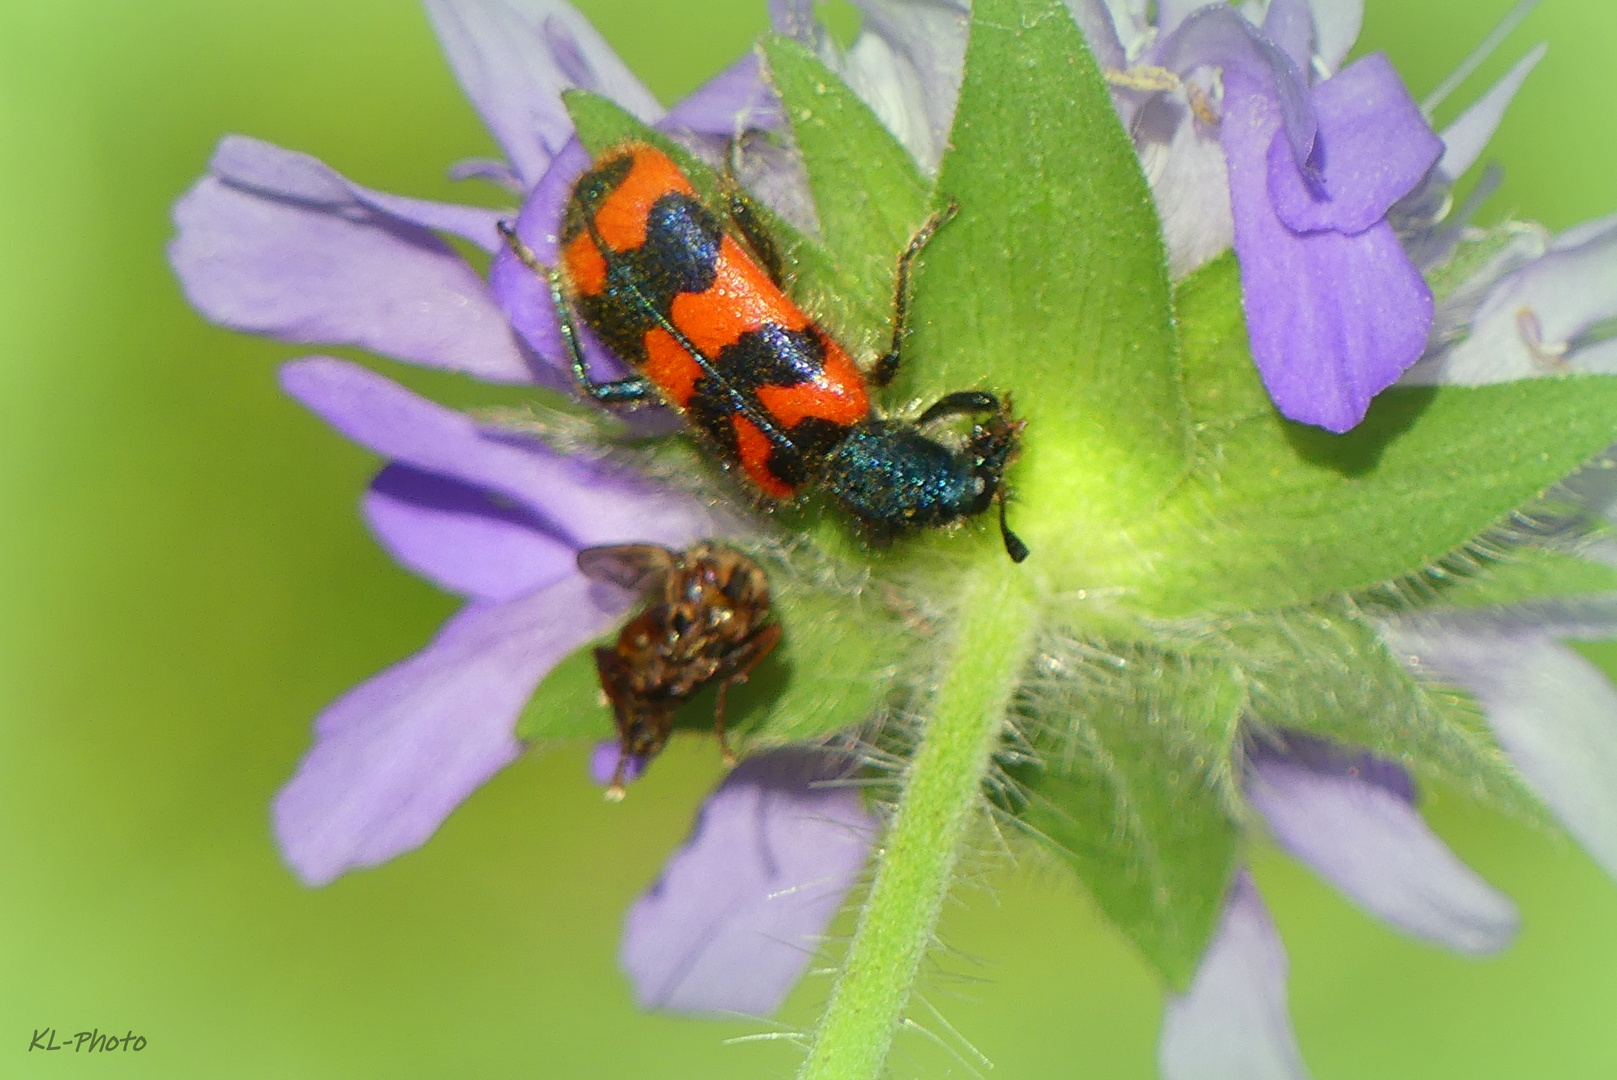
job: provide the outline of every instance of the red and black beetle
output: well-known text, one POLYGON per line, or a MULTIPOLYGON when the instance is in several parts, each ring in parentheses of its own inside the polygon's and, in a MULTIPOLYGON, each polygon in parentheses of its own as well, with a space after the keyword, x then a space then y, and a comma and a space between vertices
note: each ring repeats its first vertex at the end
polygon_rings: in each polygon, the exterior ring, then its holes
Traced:
MULTIPOLYGON (((564 214, 558 271, 543 267, 509 227, 502 227, 516 255, 549 282, 580 389, 604 405, 631 405, 658 398, 682 412, 728 465, 739 466, 765 495, 783 500, 816 483, 854 516, 880 531, 947 525, 997 505, 1006 552, 1020 563, 1028 549, 1006 525, 1002 475, 1015 452, 1023 422, 1011 419, 1009 402, 981 390, 943 396, 913 422, 874 416, 865 376, 844 349, 787 297, 771 264, 773 247, 737 205, 725 222, 703 204, 691 182, 667 154, 645 143, 630 143, 602 156, 577 182, 564 214), (573 312, 615 353, 638 372, 627 378, 604 382, 591 379, 578 338, 573 312), (956 414, 979 417, 958 448, 933 439, 924 429, 956 414)), ((905 326, 909 267, 953 209, 926 222, 897 264, 893 348, 873 367, 870 380, 882 386, 896 373, 905 326)))

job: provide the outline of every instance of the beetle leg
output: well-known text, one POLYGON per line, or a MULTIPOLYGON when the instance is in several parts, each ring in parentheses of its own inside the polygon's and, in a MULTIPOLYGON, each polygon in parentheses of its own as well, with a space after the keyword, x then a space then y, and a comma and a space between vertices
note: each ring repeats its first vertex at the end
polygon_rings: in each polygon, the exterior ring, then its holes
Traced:
POLYGON ((946 395, 938 400, 921 415, 916 422, 918 426, 924 426, 937 419, 948 416, 967 414, 998 413, 1002 407, 998 398, 993 394, 982 391, 961 391, 946 395))
POLYGON ((496 222, 497 229, 511 251, 522 263, 537 275, 548 278, 551 270, 541 262, 533 251, 518 235, 514 223, 506 218, 496 222))
POLYGON ((559 273, 553 268, 545 266, 531 249, 519 238, 512 223, 502 220, 497 223, 497 228, 515 256, 528 268, 547 282, 575 380, 581 392, 603 405, 636 405, 656 398, 651 381, 641 375, 616 380, 596 381, 589 374, 572 309, 563 292, 559 273))
POLYGON ((731 221, 742 236, 751 252, 759 262, 777 288, 785 292, 784 263, 778 247, 765 226, 749 198, 737 188, 726 193, 726 209, 731 221))
POLYGON ((930 215, 912 237, 906 249, 899 259, 895 279, 893 334, 889 351, 877 360, 869 374, 870 382, 879 387, 888 385, 896 375, 900 362, 903 341, 907 334, 910 279, 914 262, 939 229, 955 217, 959 210, 959 204, 951 197, 944 207, 930 215))
MULTIPOLYGON (((986 426, 978 426, 968 442, 977 452, 999 460, 1001 464, 995 466, 995 477, 1007 458, 1014 452, 1015 439, 1025 423, 1009 419, 1010 400, 1002 402, 996 395, 983 391, 961 391, 946 395, 927 409, 916 422, 919 427, 943 417, 966 414, 993 414, 986 426)), ((1004 546, 1013 562, 1020 563, 1029 556, 1029 547, 1008 527, 1006 496, 1004 484, 995 482, 994 499, 998 506, 998 520, 1004 546)))
POLYGON ((721 192, 725 201, 725 211, 731 223, 752 254, 766 272, 773 284, 785 291, 783 261, 778 247, 749 196, 739 182, 737 165, 743 138, 738 134, 730 138, 726 148, 723 171, 720 178, 721 192))
POLYGON ((782 628, 778 625, 770 625, 759 630, 741 649, 740 668, 720 683, 717 693, 715 712, 715 732, 719 742, 722 760, 730 767, 737 763, 737 757, 728 745, 724 717, 727 690, 731 685, 746 682, 751 672, 774 648, 782 636, 782 628))
POLYGON ((609 802, 620 802, 626 795, 625 775, 631 753, 632 739, 632 725, 624 698, 624 682, 626 674, 623 669, 622 662, 614 651, 608 648, 596 648, 594 654, 603 692, 613 706, 615 723, 619 734, 619 756, 613 775, 604 797, 609 802))

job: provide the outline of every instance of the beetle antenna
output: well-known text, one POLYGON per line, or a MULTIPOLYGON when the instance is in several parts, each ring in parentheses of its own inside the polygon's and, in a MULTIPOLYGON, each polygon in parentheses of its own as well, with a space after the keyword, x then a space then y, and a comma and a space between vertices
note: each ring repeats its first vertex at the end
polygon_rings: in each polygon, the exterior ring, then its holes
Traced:
POLYGON ((1004 489, 1000 488, 996 492, 995 498, 998 505, 999 526, 1006 551, 1014 563, 1021 563, 1029 556, 1030 551, 1026 545, 1015 533, 1010 530, 1007 523, 1006 500, 1004 489))

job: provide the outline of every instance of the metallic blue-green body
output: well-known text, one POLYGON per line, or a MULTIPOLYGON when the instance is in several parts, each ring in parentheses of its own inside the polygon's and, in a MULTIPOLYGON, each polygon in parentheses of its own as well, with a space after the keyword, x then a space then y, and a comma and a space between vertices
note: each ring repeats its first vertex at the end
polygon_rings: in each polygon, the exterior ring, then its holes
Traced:
POLYGON ((828 456, 821 483, 854 515, 868 523, 889 529, 946 525, 985 510, 992 501, 998 478, 995 472, 986 473, 976 455, 953 450, 926 436, 915 425, 889 420, 873 420, 854 426, 828 456))

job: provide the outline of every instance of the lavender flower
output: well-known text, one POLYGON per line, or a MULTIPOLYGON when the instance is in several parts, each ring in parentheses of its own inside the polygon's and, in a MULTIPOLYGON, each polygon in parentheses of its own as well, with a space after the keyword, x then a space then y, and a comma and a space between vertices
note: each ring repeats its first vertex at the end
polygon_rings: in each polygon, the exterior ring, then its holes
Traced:
MULTIPOLYGON (((1096 242, 1132 259, 1124 292, 1106 294, 1101 274, 1051 303, 1042 278, 1022 283, 1042 303, 1010 328, 1090 304, 1094 362, 998 347, 992 312, 960 325, 985 340, 966 378, 1049 400, 1069 374, 1112 396, 1115 410, 1029 411, 1027 457, 1013 478, 1039 536, 1036 576, 973 560, 972 534, 915 540, 928 559, 825 542, 814 519, 798 532, 587 437, 562 440, 445 410, 352 363, 317 356, 285 366, 285 389, 348 436, 388 459, 363 502, 368 523, 399 561, 469 602, 424 650, 342 696, 317 720, 315 744, 275 803, 276 830, 289 864, 312 885, 417 847, 477 787, 520 753, 516 718, 556 663, 611 628, 634 599, 577 573, 576 552, 594 544, 728 537, 770 548, 793 661, 793 683, 749 756, 707 800, 690 838, 629 916, 621 959, 643 1006, 686 1012, 771 1013, 796 981, 869 859, 877 862, 848 969, 901 1008, 965 832, 987 790, 995 812, 1055 845, 1170 985, 1160 1062, 1167 1080, 1305 1076, 1285 1008, 1285 954, 1238 850, 1242 830, 1260 827, 1354 902, 1402 931, 1468 954, 1501 949, 1515 932, 1515 908, 1456 858, 1419 817, 1414 772, 1437 773, 1502 799, 1536 796, 1617 875, 1617 692, 1558 641, 1617 633, 1609 598, 1544 600, 1529 590, 1469 607, 1449 593, 1390 603, 1538 491, 1538 470, 1482 487, 1367 486, 1373 497, 1466 504, 1380 564, 1340 546, 1311 559, 1335 568, 1306 589, 1297 534, 1356 511, 1354 480, 1400 454, 1384 416, 1342 443, 1284 426, 1227 362, 1233 340, 1282 415, 1340 433, 1356 426, 1389 384, 1474 385, 1616 364, 1617 218, 1551 238, 1528 226, 1479 231, 1447 201, 1542 51, 1533 52, 1438 137, 1383 56, 1339 68, 1357 33, 1361 6, 1351 0, 1274 0, 1265 8, 1124 0, 1067 0, 1112 88, 1091 94, 1109 123, 1073 125, 1120 187, 1094 197, 1133 223, 1096 242), (862 780, 886 764, 904 792, 886 815, 867 806, 862 780), (1343 445, 1369 450, 1370 464, 1318 465, 1343 445), (1241 288, 1225 295, 1219 256, 1233 245, 1241 288), (1121 466, 1095 482, 1083 464, 1097 448, 1121 466), (1467 728, 1466 701, 1484 709, 1492 735, 1467 728), (826 743, 874 715, 892 723, 826 743)), ((176 210, 175 268, 197 308, 224 325, 301 342, 345 344, 494 381, 572 390, 548 289, 498 241, 495 212, 385 195, 350 182, 309 157, 233 136, 176 210), (443 239, 446 232, 493 254, 486 284, 443 239)), ((709 151, 756 128, 783 131, 815 113, 775 99, 749 55, 665 115, 579 15, 557 0, 427 0, 452 65, 507 157, 457 166, 519 195, 518 235, 550 262, 564 199, 588 159, 558 93, 589 88, 709 151)), ((840 76, 891 134, 849 134, 913 161, 913 204, 888 218, 925 211, 920 179, 986 155, 980 122, 1035 50, 1078 41, 1074 29, 1015 17, 1037 0, 980 0, 968 52, 968 11, 950 0, 870 0, 852 48, 837 49, 805 0, 774 0, 773 24, 840 76)), ((846 208, 808 198, 826 179, 810 127, 792 126, 797 148, 743 146, 744 178, 801 231, 846 208)), ((843 1002, 840 982, 804 1076, 840 1076, 849 1046, 878 1068, 896 1016, 843 1002)), ((993 289, 998 278, 947 251, 990 208, 970 207, 928 253, 915 304, 925 311, 927 274, 993 289)), ((1589 517, 1614 517, 1617 494, 1585 476, 1568 489, 1589 517)), ((1600 552, 1521 544, 1506 551, 1571 559, 1585 572, 1600 552)), ((1466 398, 1442 431, 1463 437, 1481 398, 1466 398)), ((1027 201, 1075 205, 1052 176, 1027 201)), ((592 737, 601 731, 558 718, 546 731, 592 737)), ((1068 239, 1046 223, 1021 235, 1059 246, 1068 239)), ((1008 240, 976 234, 989 267, 1008 240)), ((1558 477, 1588 456, 1567 440, 1558 477)), ((1061 98, 1091 92, 1067 69, 1061 98)), ((1052 66, 1081 69, 1079 43, 1052 66)), ((594 370, 617 363, 589 343, 594 370)))
MULTIPOLYGON (((1340 64, 1358 31, 1356 4, 1296 5, 1276 0, 1260 29, 1224 7, 1196 12, 1160 4, 1160 26, 1146 24, 1143 5, 1113 5, 1127 48, 1094 6, 1073 5, 1099 57, 1113 60, 1119 110, 1134 134, 1161 213, 1176 277, 1186 275, 1235 242, 1256 358, 1281 412, 1340 431, 1357 424, 1372 397, 1424 354, 1449 358, 1453 340, 1427 353, 1434 299, 1406 247, 1428 268, 1447 261, 1470 209, 1399 238, 1390 219, 1394 207, 1447 189, 1479 156, 1515 92, 1544 52, 1538 47, 1437 138, 1383 57, 1369 57, 1329 78, 1306 79, 1340 64), (1229 185, 1229 199, 1207 199, 1209 175, 1229 185), (1282 292, 1297 302, 1277 318, 1275 300, 1282 292), (1212 113, 1212 93, 1222 90, 1223 116, 1212 113), (1297 281, 1315 283, 1297 298, 1297 281)), ((1421 821, 1413 781, 1391 762, 1293 733, 1249 738, 1245 798, 1278 842, 1370 913, 1417 937, 1469 954, 1497 951, 1515 935, 1514 905, 1470 871, 1421 821)), ((1528 632, 1541 651, 1506 662, 1487 618, 1450 649, 1486 650, 1487 661, 1438 661, 1411 648, 1427 641, 1389 620, 1382 631, 1414 671, 1445 678, 1477 694, 1506 749, 1536 791, 1609 868, 1617 821, 1607 782, 1617 768, 1610 685, 1541 626, 1528 632), (1489 661, 1497 672, 1578 671, 1577 724, 1547 723, 1531 689, 1502 699, 1512 677, 1479 677, 1489 661)), ((1305 1075, 1286 1016, 1284 951, 1252 882, 1242 871, 1231 888, 1219 930, 1190 989, 1170 998, 1161 1051, 1165 1078, 1305 1075)), ((925 109, 958 93, 959 69, 948 62, 916 64, 911 57, 962 57, 951 36, 961 14, 945 5, 885 8, 845 55, 837 52, 803 7, 777 7, 782 29, 815 45, 927 168, 933 168, 925 109), (923 12, 947 34, 942 43, 883 37, 894 20, 923 12)), ((1545 361, 1532 321, 1499 317, 1517 294, 1563 297, 1552 342, 1579 341, 1588 370, 1598 370, 1617 287, 1604 278, 1613 224, 1599 221, 1563 237, 1552 250, 1574 254, 1509 277, 1493 290, 1465 341, 1481 357, 1523 357, 1503 378, 1564 368, 1545 361)), ((1469 282, 1469 292, 1498 283, 1501 262, 1469 282)), ((1597 619, 1581 636, 1610 636, 1617 624, 1597 619)), ((1536 673, 1527 685, 1542 686, 1555 677, 1536 673)))
MULTIPOLYGON (((401 562, 471 602, 423 652, 344 695, 319 718, 316 744, 276 802, 276 829, 288 861, 311 885, 328 882, 347 869, 375 864, 423 843, 457 804, 521 752, 513 724, 538 682, 555 663, 610 626, 633 599, 582 579, 573 560, 578 548, 643 539, 679 546, 727 527, 703 504, 616 468, 568 457, 445 410, 349 363, 318 358, 287 365, 285 389, 346 434, 391 460, 373 482, 363 508, 375 533, 401 562)), ((240 136, 223 140, 206 176, 178 203, 171 259, 194 305, 223 325, 302 342, 356 345, 400 359, 504 382, 561 384, 558 374, 514 334, 498 296, 436 233, 458 235, 492 253, 501 248, 495 211, 390 196, 352 184, 312 158, 240 136)), ((557 93, 574 85, 608 92, 647 118, 661 110, 583 19, 566 4, 468 1, 427 5, 458 74, 509 156, 506 164, 475 163, 459 169, 526 190, 578 149, 557 93)), ((686 115, 714 122, 758 92, 745 64, 692 96, 686 115)))
MULTIPOLYGON (((1134 136, 1158 202, 1173 272, 1180 278, 1234 244, 1241 264, 1254 360, 1278 409, 1289 418, 1341 433, 1362 421, 1370 399, 1420 358, 1431 321, 1431 293, 1387 222, 1389 210, 1423 181, 1444 150, 1384 57, 1370 56, 1331 76, 1356 37, 1359 5, 1276 0, 1258 25, 1225 4, 1160 5, 1154 26, 1142 4, 1071 0, 1070 6, 1117 89, 1118 110, 1134 136)), ((928 170, 934 167, 959 81, 965 30, 963 12, 947 4, 884 6, 845 56, 838 54, 802 4, 777 4, 779 25, 820 50, 928 170)))
POLYGON ((562 456, 530 442, 518 442, 420 398, 358 366, 325 357, 287 364, 282 377, 285 390, 351 438, 391 459, 374 481, 363 505, 371 528, 400 561, 445 588, 468 597, 469 603, 422 652, 362 684, 329 706, 316 723, 316 742, 275 802, 275 825, 286 859, 309 884, 324 884, 351 868, 374 865, 422 844, 461 801, 520 754, 514 722, 541 679, 560 660, 606 630, 627 610, 634 597, 582 577, 575 556, 582 547, 643 539, 681 547, 720 528, 702 505, 617 469, 562 456))
MULTIPOLYGON (((515 722, 540 681, 561 660, 617 622, 635 598, 579 574, 575 554, 586 546, 633 541, 676 546, 740 530, 737 520, 625 470, 552 450, 435 405, 352 363, 317 356, 285 366, 284 389, 343 433, 387 459, 362 503, 368 524, 399 562, 469 602, 422 651, 338 698, 316 721, 316 742, 274 803, 275 829, 286 860, 307 884, 324 885, 350 869, 376 865, 422 844, 466 797, 522 753, 515 722)), ((566 377, 511 328, 548 345, 555 326, 548 305, 534 305, 531 273, 512 274, 497 255, 491 288, 436 233, 450 233, 503 256, 495 211, 391 196, 355 185, 312 158, 237 135, 223 140, 205 177, 178 203, 171 259, 194 305, 221 324, 299 342, 345 344, 494 381, 568 386, 566 377)), ((670 864, 667 880, 724 887, 728 901, 694 922, 668 891, 654 888, 631 918, 624 956, 646 1005, 679 1009, 768 1011, 797 979, 862 864, 873 828, 855 792, 811 789, 826 778, 811 759, 790 754, 758 756, 717 791, 690 847, 670 864), (738 948, 756 959, 757 982, 737 985, 708 968, 738 948), (724 880, 712 868, 737 868, 730 847, 747 834, 768 863, 724 880)), ((586 161, 558 95, 571 86, 607 92, 643 118, 662 112, 583 19, 564 3, 430 2, 427 7, 459 77, 508 155, 506 162, 470 162, 455 169, 524 191, 534 188, 552 233, 567 189, 586 161)), ((698 92, 666 119, 679 129, 725 133, 770 108, 750 56, 698 92)))
MULTIPOLYGON (((1508 945, 1518 925, 1514 905, 1465 866, 1421 820, 1411 779, 1395 764, 1293 734, 1272 743, 1252 741, 1245 791, 1249 804, 1281 847, 1306 864, 1362 909, 1408 934, 1464 953, 1494 952, 1508 945)), ((1248 1077, 1296 1080, 1307 1075, 1291 1029, 1286 1002, 1286 961, 1283 945, 1251 877, 1243 869, 1230 888, 1216 934, 1187 992, 1168 997, 1158 1057, 1164 1080, 1248 1077)))
MULTIPOLYGON (((1498 174, 1487 175, 1467 205, 1452 212, 1445 198, 1457 179, 1478 160, 1513 96, 1545 53, 1540 44, 1442 133, 1443 156, 1394 213, 1413 263, 1441 275, 1448 266, 1470 266, 1471 273, 1451 274, 1436 307, 1435 331, 1403 381, 1409 385, 1478 384, 1577 370, 1610 370, 1605 325, 1617 311, 1617 230, 1612 219, 1591 222, 1550 241, 1538 228, 1510 225, 1486 232, 1469 226, 1477 204, 1497 187, 1498 174), (1455 257, 1460 246, 1490 253, 1480 260, 1455 257)), ((1617 801, 1610 781, 1617 764, 1617 697, 1603 674, 1558 639, 1604 639, 1617 634, 1617 624, 1605 603, 1538 605, 1472 613, 1396 615, 1378 621, 1379 633, 1412 672, 1459 686, 1474 695, 1513 764, 1571 834, 1612 874, 1617 877, 1617 801)), ((1325 754, 1305 743, 1300 761, 1294 739, 1255 748, 1246 795, 1282 847, 1307 863, 1366 910, 1415 936, 1464 952, 1492 952, 1508 943, 1517 921, 1510 903, 1469 872, 1420 822, 1408 776, 1387 762, 1325 754)), ((1219 935, 1188 995, 1170 1001, 1161 1056, 1164 1077, 1306 1076, 1284 1016, 1284 961, 1278 938, 1249 880, 1233 887, 1219 935), (1213 1030, 1243 1030, 1245 1039, 1211 1037, 1213 1030)), ((1601 517, 1613 513, 1610 494, 1586 482, 1566 496, 1601 517)), ((1461 69, 1473 70, 1505 36, 1498 31, 1461 69)), ((1533 5, 1529 1, 1506 18, 1507 30, 1533 5)), ((1424 103, 1429 111, 1449 90, 1444 89, 1424 103)))
POLYGON ((679 1012, 765 1014, 775 1013, 822 943, 818 939, 862 873, 878 825, 857 788, 846 785, 855 763, 842 755, 787 749, 753 755, 736 768, 702 806, 689 840, 670 861, 659 880, 629 911, 621 958, 642 1006, 679 1012))
POLYGON ((1114 77, 1158 194, 1176 273, 1184 273, 1227 247, 1224 207, 1208 189, 1227 176, 1230 226, 1242 270, 1245 307, 1255 361, 1278 408, 1289 418, 1341 432, 1358 424, 1374 394, 1389 385, 1420 356, 1431 318, 1431 294, 1386 219, 1391 207, 1420 184, 1443 150, 1384 56, 1370 56, 1332 75, 1351 43, 1359 5, 1309 5, 1300 0, 1276 0, 1258 27, 1228 7, 1164 8, 1155 27, 1124 24, 1133 36, 1123 50, 1131 65, 1114 77), (1353 13, 1343 24, 1316 28, 1318 9, 1353 13))
POLYGON ((1553 238, 1536 226, 1513 225, 1491 232, 1476 231, 1465 247, 1491 246, 1497 249, 1482 271, 1459 286, 1440 304, 1438 325, 1443 329, 1404 380, 1411 385, 1480 385, 1578 371, 1612 373, 1617 366, 1617 217, 1607 217, 1579 225, 1553 238))
POLYGON ((1608 639, 1617 634, 1617 612, 1603 605, 1542 610, 1510 610, 1466 616, 1421 615, 1388 622, 1383 632, 1414 670, 1423 670, 1467 689, 1481 702, 1504 749, 1566 829, 1610 875, 1617 877, 1617 791, 1610 780, 1617 765, 1617 693, 1599 669, 1562 642, 1567 639, 1608 639))

